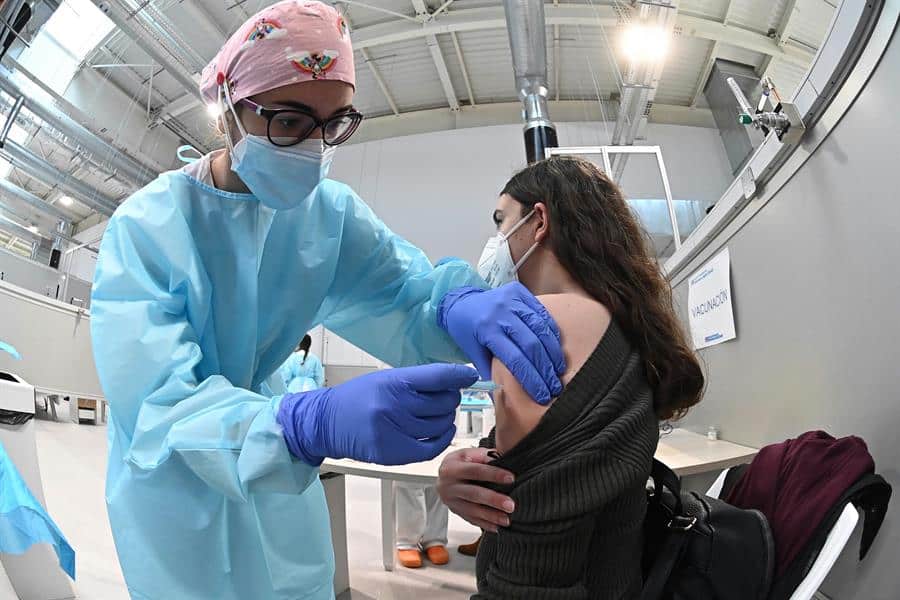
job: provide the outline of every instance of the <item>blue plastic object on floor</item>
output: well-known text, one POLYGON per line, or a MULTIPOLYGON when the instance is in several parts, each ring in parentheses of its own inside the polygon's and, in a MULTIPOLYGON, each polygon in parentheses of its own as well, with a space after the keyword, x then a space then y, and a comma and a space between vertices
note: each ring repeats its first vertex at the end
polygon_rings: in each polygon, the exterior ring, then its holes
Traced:
POLYGON ((31 492, 2 446, 0 444, 0 552, 16 554, 24 554, 33 544, 44 543, 52 544, 59 560, 60 567, 74 580, 75 576, 75 553, 57 526, 31 492))

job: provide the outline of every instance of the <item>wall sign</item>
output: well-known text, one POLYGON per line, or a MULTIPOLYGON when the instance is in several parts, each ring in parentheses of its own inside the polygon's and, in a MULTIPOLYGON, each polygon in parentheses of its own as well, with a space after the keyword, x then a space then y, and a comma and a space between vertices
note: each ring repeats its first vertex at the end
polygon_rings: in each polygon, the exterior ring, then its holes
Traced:
POLYGON ((688 295, 690 329, 694 348, 700 349, 718 344, 736 338, 730 281, 730 256, 727 248, 708 262, 690 277, 688 295))

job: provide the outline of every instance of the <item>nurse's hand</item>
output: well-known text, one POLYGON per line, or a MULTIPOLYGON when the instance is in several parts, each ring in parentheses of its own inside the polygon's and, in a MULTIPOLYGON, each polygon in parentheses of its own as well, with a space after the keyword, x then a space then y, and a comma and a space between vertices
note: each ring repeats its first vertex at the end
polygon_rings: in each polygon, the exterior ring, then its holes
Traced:
POLYGON ((490 379, 492 357, 499 359, 519 382, 531 398, 544 406, 563 391, 559 376, 567 370, 561 345, 559 328, 544 306, 521 283, 511 283, 491 290, 463 287, 452 290, 444 296, 438 309, 438 322, 450 335, 472 362, 484 379, 490 379))
POLYGON ((276 416, 290 451, 296 458, 316 467, 326 458, 350 458, 365 462, 387 465, 397 465, 430 460, 447 448, 455 434, 455 413, 460 400, 460 389, 469 386, 477 380, 477 373, 467 366, 448 364, 433 364, 413 367, 383 370, 357 378, 337 386, 283 396, 276 416))
POLYGON ((512 473, 489 464, 493 459, 488 455, 489 449, 483 448, 470 448, 453 452, 444 459, 440 468, 437 490, 444 504, 452 511, 470 523, 486 531, 495 532, 501 527, 509 526, 509 515, 516 509, 513 500, 509 497, 473 483, 479 481, 500 484, 510 484, 514 481, 512 473))

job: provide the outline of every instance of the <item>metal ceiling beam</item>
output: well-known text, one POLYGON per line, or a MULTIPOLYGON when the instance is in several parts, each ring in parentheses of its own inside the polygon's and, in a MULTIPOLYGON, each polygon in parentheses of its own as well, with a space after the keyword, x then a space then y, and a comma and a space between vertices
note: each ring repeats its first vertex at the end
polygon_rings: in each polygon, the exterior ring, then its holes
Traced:
POLYGON ((5 212, 0 206, 0 228, 10 234, 18 238, 24 238, 33 241, 41 242, 45 238, 38 233, 36 233, 14 221, 3 214, 5 212))
POLYGON ((167 115, 171 117, 176 118, 202 105, 203 104, 199 98, 190 93, 186 93, 167 104, 159 109, 159 119, 167 115))
POLYGON ((456 32, 451 32, 450 34, 457 56, 460 66, 470 102, 470 106, 476 106, 475 96, 463 53, 456 32))
MULTIPOLYGON (((522 126, 522 103, 511 101, 478 105, 474 107, 462 106, 459 112, 448 111, 444 108, 407 112, 398 116, 391 114, 367 119, 348 144, 353 144, 425 133, 502 125, 522 126)), ((552 100, 548 103, 550 112, 557 123, 586 123, 599 124, 596 133, 597 144, 607 143, 601 122, 608 118, 615 118, 616 107, 608 101, 599 102, 592 100, 565 100, 558 102, 552 100)), ((650 123, 671 124, 712 129, 716 127, 711 111, 705 108, 695 108, 655 103, 651 109, 650 123)))
POLYGON ((111 216, 117 206, 115 199, 90 186, 71 174, 65 173, 24 147, 11 140, 7 139, 2 147, 14 167, 23 171, 31 177, 49 186, 57 186, 86 206, 106 216, 111 216))
POLYGON ((0 65, 0 88, 14 98, 21 96, 27 97, 25 108, 36 116, 80 146, 84 150, 91 153, 95 162, 109 173, 117 174, 138 186, 146 185, 156 173, 143 165, 92 132, 55 106, 43 103, 33 98, 14 82, 9 71, 0 65))
POLYGON ((460 107, 458 99, 455 91, 436 35, 430 34, 426 36, 426 43, 434 63, 450 108, 452 111, 458 111, 460 107))
MULTIPOLYGON (((459 111, 459 103, 437 38, 436 34, 426 34, 425 40, 436 69, 449 105, 450 109, 455 111, 459 111)), ((424 0, 411 0, 418 19, 424 23, 426 23, 434 20, 424 0)))
POLYGON ((205 23, 212 32, 215 33, 223 44, 228 39, 229 35, 227 31, 223 28, 213 14, 206 7, 200 0, 189 0, 183 3, 187 10, 194 13, 202 23, 205 23))
MULTIPOLYGON (((362 48, 358 50, 380 89, 394 115, 399 115, 400 111, 381 74, 374 62, 370 54, 366 48, 362 48)), ((349 17, 346 13, 342 13, 346 25, 352 37, 353 27, 354 27, 349 17)))
MULTIPOLYGON (((12 72, 4 66, 0 66, 0 88, 14 99, 22 96, 26 98, 25 108, 37 117, 93 155, 95 163, 106 172, 118 175, 125 180, 141 186, 152 180, 151 174, 157 173, 153 169, 139 162, 74 119, 66 110, 73 106, 55 92, 48 95, 58 106, 34 97, 33 93, 27 92, 12 80, 12 72)), ((22 70, 22 74, 30 79, 35 76, 22 70)), ((72 114, 84 115, 76 108, 72 114)))
POLYGON ((734 0, 726 0, 725 12, 722 19, 722 23, 729 25, 731 20, 731 17, 734 6, 734 0))
POLYGON ((192 73, 179 62, 178 57, 173 56, 165 46, 140 22, 132 18, 128 11, 116 0, 91 0, 111 21, 130 38, 138 44, 140 48, 161 66, 187 91, 200 97, 199 89, 192 73))
POLYGON ((560 25, 553 25, 553 53, 554 75, 554 93, 556 102, 560 100, 560 56, 561 52, 560 29, 560 25))
POLYGON ((748 50, 790 61, 797 64, 808 65, 816 53, 806 48, 789 44, 782 46, 776 41, 764 35, 743 28, 689 15, 680 14, 676 23, 684 35, 723 42, 748 50))
POLYGON ((0 178, 0 193, 6 194, 19 200, 29 205, 35 209, 56 218, 70 223, 78 220, 77 215, 62 210, 39 197, 25 190, 14 184, 5 178, 0 178))
MULTIPOLYGON (((423 24, 397 21, 364 27, 356 30, 353 36, 354 49, 360 49, 413 40, 432 34, 444 34, 506 28, 506 21, 502 7, 488 7, 449 11, 439 19, 423 24)), ((795 63, 808 64, 815 54, 810 50, 789 44, 783 47, 765 35, 717 21, 680 13, 676 18, 675 27, 680 30, 682 35, 724 42, 749 50, 786 59, 795 63)), ((614 27, 620 22, 613 6, 566 4, 555 6, 551 3, 545 6, 546 25, 593 27, 614 27)))
POLYGON ((369 69, 392 111, 395 115, 399 115, 400 112, 396 103, 377 67, 371 57, 367 49, 364 48, 359 51, 369 69))
POLYGON ((781 21, 777 29, 777 42, 780 46, 784 46, 790 37, 792 20, 794 16, 797 3, 797 0, 787 0, 785 7, 785 11, 781 21))
POLYGON ((704 62, 704 66, 699 77, 694 91, 691 97, 690 106, 695 107, 704 91, 719 51, 720 43, 717 41, 712 43, 711 47, 704 62))

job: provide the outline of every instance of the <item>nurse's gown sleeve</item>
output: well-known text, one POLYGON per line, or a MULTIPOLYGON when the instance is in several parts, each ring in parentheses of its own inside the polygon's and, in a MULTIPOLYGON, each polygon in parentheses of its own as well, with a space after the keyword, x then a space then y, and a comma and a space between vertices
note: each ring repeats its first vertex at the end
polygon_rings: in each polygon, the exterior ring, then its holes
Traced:
POLYGON ((470 362, 450 337, 437 323, 437 307, 448 290, 461 286, 487 287, 485 282, 467 263, 459 259, 447 259, 435 268, 422 251, 390 230, 360 199, 351 193, 348 197, 337 272, 319 317, 327 328, 386 363, 396 367, 437 362, 470 362))
POLYGON ((325 379, 324 368, 322 364, 320 359, 316 356, 312 354, 312 357, 315 361, 314 375, 313 378, 316 384, 317 388, 322 388, 325 384, 325 379))
POLYGON ((279 373, 283 383, 284 389, 287 390, 291 382, 296 376, 296 366, 298 362, 296 359, 297 355, 296 353, 292 353, 279 369, 279 373))
POLYGON ((269 398, 235 386, 223 375, 198 378, 198 372, 217 373, 219 357, 213 352, 204 355, 195 323, 211 327, 210 280, 192 248, 190 231, 178 212, 145 210, 133 215, 122 209, 111 220, 102 241, 92 293, 91 330, 96 367, 112 413, 112 420, 127 468, 144 470, 148 476, 171 460, 181 460, 200 480, 234 500, 245 500, 254 492, 300 493, 315 480, 319 471, 291 458, 275 417, 281 397, 269 398))

